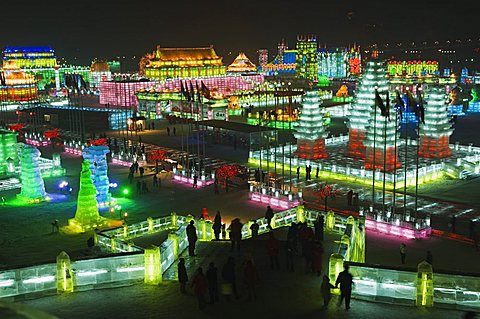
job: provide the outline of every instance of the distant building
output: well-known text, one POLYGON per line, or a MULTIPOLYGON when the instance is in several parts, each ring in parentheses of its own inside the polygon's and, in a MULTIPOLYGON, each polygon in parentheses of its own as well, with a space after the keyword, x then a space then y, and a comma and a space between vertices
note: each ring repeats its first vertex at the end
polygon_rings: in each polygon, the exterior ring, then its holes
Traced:
POLYGON ((14 61, 7 61, 1 70, 0 93, 0 101, 5 102, 10 102, 33 101, 38 100, 38 92, 35 77, 32 75, 25 72, 16 65, 14 61))
POLYGON ((287 46, 283 40, 278 45, 277 50, 277 54, 272 62, 263 64, 261 62, 258 69, 261 73, 269 76, 278 75, 295 75, 296 65, 296 50, 289 50, 287 46))
POLYGON ((107 61, 108 66, 109 64, 110 71, 112 74, 121 73, 121 62, 116 60, 111 60, 113 61, 107 61))
POLYGON ((20 68, 42 68, 53 67, 57 65, 56 57, 55 52, 51 47, 6 47, 3 53, 3 62, 14 61, 16 65, 20 68))
POLYGON ((90 68, 90 88, 95 89, 99 87, 101 81, 110 81, 111 79, 111 75, 110 68, 107 62, 100 61, 96 61, 94 62, 93 62, 90 68))
POLYGON ((13 62, 22 70, 34 76, 37 87, 40 90, 46 90, 55 89, 58 91, 65 85, 64 80, 64 74, 69 73, 81 74, 85 81, 89 83, 89 73, 90 71, 88 67, 77 66, 59 65, 56 58, 55 51, 49 47, 6 47, 2 57, 4 64, 8 62, 13 62))
POLYGON ((314 36, 298 36, 296 46, 296 74, 297 78, 300 78, 314 81, 318 81, 318 58, 317 49, 318 49, 316 37, 314 36))
POLYGON ((240 52, 238 56, 235 59, 230 65, 228 65, 226 69, 227 73, 255 73, 257 72, 257 68, 248 58, 243 52, 240 52))
POLYGON ((138 105, 137 99, 135 95, 136 92, 142 90, 147 89, 155 85, 156 82, 145 79, 127 79, 123 80, 105 81, 100 82, 99 87, 100 99, 99 97, 100 104, 107 105, 107 104, 112 107, 134 107, 138 105))
POLYGON ((222 62, 222 58, 217 55, 213 47, 214 46, 194 48, 162 48, 158 45, 157 48, 152 54, 148 54, 141 59, 140 64, 140 72, 148 78, 159 80, 163 80, 169 78, 192 78, 206 76, 225 75, 226 69, 222 62))
POLYGON ((417 60, 409 61, 399 61, 393 60, 388 62, 388 76, 408 76, 421 77, 435 75, 439 75, 439 69, 437 61, 415 61, 417 60))

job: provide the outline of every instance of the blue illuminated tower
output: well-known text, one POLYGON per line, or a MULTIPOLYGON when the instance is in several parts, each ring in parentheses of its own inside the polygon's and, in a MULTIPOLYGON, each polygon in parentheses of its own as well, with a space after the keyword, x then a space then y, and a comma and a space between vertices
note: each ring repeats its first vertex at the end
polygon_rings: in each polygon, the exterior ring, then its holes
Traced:
POLYGON ((110 153, 108 146, 102 145, 93 145, 83 149, 83 156, 90 164, 91 175, 93 183, 97 191, 97 195, 96 198, 99 205, 106 205, 110 200, 109 186, 108 169, 106 158, 106 154, 110 153))

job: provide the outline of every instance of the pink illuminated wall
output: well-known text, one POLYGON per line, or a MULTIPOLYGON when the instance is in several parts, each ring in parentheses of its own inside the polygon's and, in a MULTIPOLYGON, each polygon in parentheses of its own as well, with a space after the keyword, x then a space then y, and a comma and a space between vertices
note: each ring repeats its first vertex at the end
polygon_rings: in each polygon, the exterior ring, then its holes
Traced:
POLYGON ((258 84, 264 83, 264 76, 260 74, 254 74, 252 75, 231 75, 217 76, 188 79, 178 78, 165 80, 155 87, 155 91, 180 91, 181 85, 181 81, 190 83, 191 81, 195 90, 196 90, 195 82, 197 82, 200 87, 202 81, 208 89, 216 89, 220 93, 226 95, 230 95, 235 92, 255 89, 258 84))
POLYGON ((153 81, 127 81, 123 82, 109 81, 102 81, 99 86, 100 98, 100 104, 108 104, 112 106, 122 106, 126 107, 137 106, 138 102, 134 92, 144 89, 147 89, 152 87, 157 83, 153 81))

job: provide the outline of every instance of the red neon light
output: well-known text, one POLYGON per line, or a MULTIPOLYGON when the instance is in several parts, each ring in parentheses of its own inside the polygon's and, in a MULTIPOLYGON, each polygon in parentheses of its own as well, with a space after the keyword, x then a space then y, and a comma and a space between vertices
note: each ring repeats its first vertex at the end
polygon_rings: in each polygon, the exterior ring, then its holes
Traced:
POLYGON ((307 159, 320 159, 328 157, 325 146, 325 142, 323 138, 319 138, 314 141, 303 139, 298 139, 297 144, 297 150, 296 154, 298 158, 307 159))

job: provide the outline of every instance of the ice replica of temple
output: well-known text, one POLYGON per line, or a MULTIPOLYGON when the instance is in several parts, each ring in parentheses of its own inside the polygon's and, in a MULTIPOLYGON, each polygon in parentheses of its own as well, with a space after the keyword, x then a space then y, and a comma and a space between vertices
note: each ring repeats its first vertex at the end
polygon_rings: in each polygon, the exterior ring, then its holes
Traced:
POLYGON ((156 49, 153 53, 145 55, 140 62, 140 73, 144 74, 147 78, 162 80, 169 78, 199 77, 206 76, 223 75, 226 73, 226 69, 222 62, 222 58, 218 56, 213 47, 214 46, 191 48, 163 48, 158 45, 156 49))

